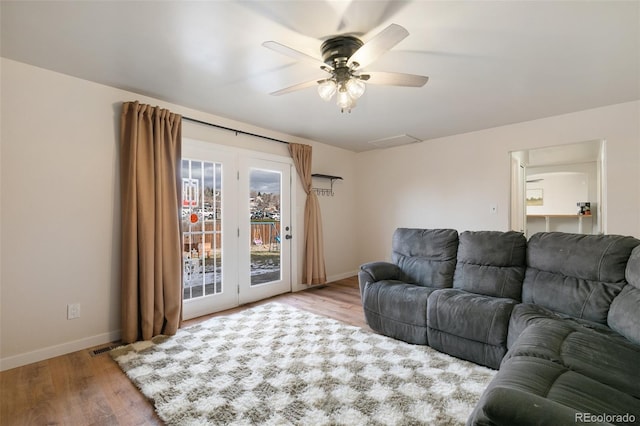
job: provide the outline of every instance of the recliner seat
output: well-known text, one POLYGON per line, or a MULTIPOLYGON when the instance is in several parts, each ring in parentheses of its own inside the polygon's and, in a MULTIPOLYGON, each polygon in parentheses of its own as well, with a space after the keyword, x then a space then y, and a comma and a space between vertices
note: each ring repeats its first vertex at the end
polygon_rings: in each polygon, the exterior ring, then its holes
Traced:
POLYGON ((427 344, 427 307, 429 294, 438 289, 452 287, 458 246, 458 232, 452 229, 419 229, 399 228, 394 232, 392 242, 392 262, 373 262, 362 265, 359 274, 359 282, 365 318, 371 328, 382 334, 415 344, 427 344))
POLYGON ((519 232, 482 231, 460 233, 457 261, 452 288, 435 291, 429 296, 427 307, 427 324, 429 345, 438 350, 466 360, 497 369, 507 351, 507 335, 510 316, 515 305, 519 303, 525 270, 526 238, 519 232))

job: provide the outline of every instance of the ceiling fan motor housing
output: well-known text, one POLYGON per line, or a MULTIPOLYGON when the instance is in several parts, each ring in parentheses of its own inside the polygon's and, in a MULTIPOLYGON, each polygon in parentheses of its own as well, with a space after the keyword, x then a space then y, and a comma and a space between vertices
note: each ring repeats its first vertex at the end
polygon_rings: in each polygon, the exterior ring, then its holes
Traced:
POLYGON ((323 60, 328 66, 335 67, 339 64, 346 64, 346 61, 364 44, 361 40, 352 36, 337 36, 324 41, 321 46, 323 60))
MULTIPOLYGON (((391 24, 371 39, 365 44, 351 33, 334 36, 325 40, 321 46, 322 62, 321 69, 330 75, 324 78, 308 81, 271 93, 276 96, 313 86, 317 84, 318 93, 323 100, 330 101, 335 94, 337 104, 341 111, 350 111, 355 105, 355 101, 361 97, 366 87, 365 82, 370 82, 374 77, 374 84, 413 87, 423 87, 429 77, 411 74, 383 72, 373 73, 362 73, 359 67, 366 67, 409 35, 406 29, 396 24, 391 24)), ((316 57, 296 50, 276 42, 270 41, 263 43, 264 46, 297 59, 304 59, 316 63, 320 62, 316 57)))

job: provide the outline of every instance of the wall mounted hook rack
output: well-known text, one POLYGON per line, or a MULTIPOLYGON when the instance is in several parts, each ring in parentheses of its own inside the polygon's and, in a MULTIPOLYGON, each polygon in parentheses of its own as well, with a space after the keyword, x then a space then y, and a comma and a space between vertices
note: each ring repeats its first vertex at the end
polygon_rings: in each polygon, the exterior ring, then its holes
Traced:
POLYGON ((343 180, 342 177, 324 174, 312 174, 312 177, 324 179, 330 179, 330 188, 312 188, 318 196, 334 196, 333 185, 336 180, 343 180))

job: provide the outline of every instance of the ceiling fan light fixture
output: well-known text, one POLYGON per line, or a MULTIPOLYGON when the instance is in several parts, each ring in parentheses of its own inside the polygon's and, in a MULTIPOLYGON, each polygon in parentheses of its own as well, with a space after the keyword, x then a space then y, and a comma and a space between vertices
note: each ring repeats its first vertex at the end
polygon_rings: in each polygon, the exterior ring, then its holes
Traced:
POLYGON ((328 79, 321 82, 318 86, 318 92, 320 97, 325 101, 329 101, 337 90, 337 86, 336 82, 332 79, 328 79))
POLYGON ((360 79, 352 76, 346 83, 346 88, 349 94, 354 100, 360 98, 364 94, 366 87, 364 82, 360 79))
POLYGON ((361 68, 365 68, 409 35, 408 31, 400 25, 391 24, 382 31, 365 43, 355 36, 346 34, 333 36, 324 41, 321 46, 322 59, 315 57, 273 41, 264 42, 263 46, 292 57, 320 64, 320 69, 331 76, 324 79, 309 81, 291 86, 271 93, 276 96, 307 88, 316 84, 319 95, 323 100, 328 101, 337 93, 337 104, 342 112, 349 111, 355 107, 356 102, 364 93, 366 89, 366 83, 384 85, 411 87, 423 87, 429 79, 425 76, 391 72, 369 72, 361 73, 361 68))
POLYGON ((346 110, 350 111, 353 108, 354 104, 353 100, 344 86, 338 90, 337 95, 337 106, 341 108, 342 112, 346 110))

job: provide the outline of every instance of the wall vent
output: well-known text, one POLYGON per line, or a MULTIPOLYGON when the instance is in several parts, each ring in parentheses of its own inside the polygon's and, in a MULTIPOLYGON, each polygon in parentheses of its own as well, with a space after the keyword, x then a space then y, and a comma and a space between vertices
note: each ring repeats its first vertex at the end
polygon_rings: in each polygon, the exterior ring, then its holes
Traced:
POLYGON ((387 148, 421 142, 421 140, 408 134, 403 134, 399 135, 381 139, 370 141, 368 143, 378 148, 387 148))

